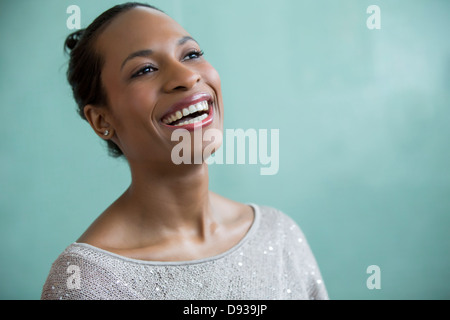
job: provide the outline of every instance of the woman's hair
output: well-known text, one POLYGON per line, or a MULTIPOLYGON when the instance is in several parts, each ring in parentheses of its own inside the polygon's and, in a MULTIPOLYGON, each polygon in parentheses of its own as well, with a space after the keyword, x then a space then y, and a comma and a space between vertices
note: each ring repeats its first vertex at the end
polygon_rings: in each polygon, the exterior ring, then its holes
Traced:
MULTIPOLYGON (((150 8, 163 12, 163 11, 153 6, 147 4, 135 2, 129 2, 123 4, 117 5, 104 12, 93 21, 87 28, 78 30, 70 34, 66 39, 64 45, 64 49, 70 56, 67 73, 67 79, 72 88, 73 95, 78 107, 77 111, 83 120, 87 120, 84 113, 84 107, 89 104, 108 106, 108 99, 101 81, 101 71, 104 63, 103 59, 95 49, 95 42, 98 36, 105 27, 118 15, 131 9, 140 6, 150 8)), ((121 157, 123 154, 119 147, 111 140, 106 140, 110 155, 114 157, 121 157)))

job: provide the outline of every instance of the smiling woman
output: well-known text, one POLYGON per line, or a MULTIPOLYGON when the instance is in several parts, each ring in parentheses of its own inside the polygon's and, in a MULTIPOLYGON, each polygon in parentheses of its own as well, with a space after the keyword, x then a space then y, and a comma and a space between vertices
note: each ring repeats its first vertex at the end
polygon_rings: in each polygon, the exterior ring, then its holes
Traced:
MULTIPOLYGON (((162 11, 151 6, 137 3, 127 3, 112 8, 101 15, 88 27, 69 36, 65 44, 70 51, 68 76, 81 117, 88 121, 95 133, 107 142, 113 155, 125 157, 130 167, 132 181, 128 189, 98 217, 80 238, 68 246, 53 264, 42 292, 42 299, 328 299, 327 293, 314 257, 301 230, 287 215, 273 208, 236 202, 212 193, 208 188, 208 166, 206 162, 178 165, 171 160, 171 152, 176 143, 170 138, 176 129, 185 129, 194 134, 195 130, 208 129, 223 131, 223 107, 220 79, 215 69, 206 61, 199 45, 189 33, 162 11)), ((201 152, 207 147, 220 148, 220 141, 203 141, 193 152, 201 152)))

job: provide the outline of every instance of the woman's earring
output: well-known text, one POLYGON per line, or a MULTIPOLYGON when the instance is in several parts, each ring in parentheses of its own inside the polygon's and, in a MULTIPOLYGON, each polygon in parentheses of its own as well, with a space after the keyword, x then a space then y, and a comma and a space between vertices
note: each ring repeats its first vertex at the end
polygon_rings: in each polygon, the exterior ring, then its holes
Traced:
POLYGON ((103 134, 104 136, 108 136, 109 134, 109 130, 106 130, 103 134))

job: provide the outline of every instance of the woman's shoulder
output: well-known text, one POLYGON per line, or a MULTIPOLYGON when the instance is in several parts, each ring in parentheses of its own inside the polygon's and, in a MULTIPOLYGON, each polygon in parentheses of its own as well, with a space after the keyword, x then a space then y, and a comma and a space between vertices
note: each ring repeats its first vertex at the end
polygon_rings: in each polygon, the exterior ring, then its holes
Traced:
POLYGON ((300 229, 300 228, 296 221, 291 216, 280 209, 272 206, 255 204, 251 203, 250 205, 255 208, 254 209, 258 216, 259 215, 262 222, 272 227, 272 228, 276 227, 280 229, 287 229, 291 230, 296 229, 300 229))
POLYGON ((263 238, 271 239, 274 241, 282 241, 286 247, 296 247, 299 245, 308 248, 309 245, 306 237, 300 226, 293 217, 276 207, 264 205, 251 204, 254 208, 256 215, 256 220, 258 232, 258 237, 262 241, 263 238))
POLYGON ((60 282, 68 278, 70 274, 77 275, 78 270, 83 269, 85 273, 98 270, 98 267, 102 267, 102 272, 106 271, 103 264, 104 257, 95 250, 91 249, 89 245, 82 243, 73 242, 62 251, 52 263, 48 277, 47 282, 60 282))
POLYGON ((213 193, 211 192, 212 197, 220 207, 224 208, 224 212, 228 215, 234 216, 236 220, 245 221, 246 224, 255 226, 259 229, 279 230, 284 231, 288 230, 297 232, 300 236, 304 236, 297 222, 289 215, 282 210, 274 206, 250 202, 244 203, 238 202, 213 193))
POLYGON ((120 276, 114 272, 114 267, 109 260, 105 262, 105 255, 103 255, 97 250, 93 250, 87 245, 74 242, 67 247, 56 259, 53 263, 43 287, 41 295, 41 300, 91 300, 116 298, 123 299, 136 299, 136 293, 119 282, 120 276))

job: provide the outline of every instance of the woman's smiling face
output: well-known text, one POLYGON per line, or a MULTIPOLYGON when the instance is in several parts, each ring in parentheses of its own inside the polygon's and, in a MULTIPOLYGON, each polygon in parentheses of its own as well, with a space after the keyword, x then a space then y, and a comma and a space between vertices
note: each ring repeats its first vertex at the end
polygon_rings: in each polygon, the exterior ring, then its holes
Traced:
POLYGON ((104 63, 101 76, 101 80, 108 99, 108 107, 103 109, 102 119, 90 120, 91 124, 96 121, 107 125, 114 133, 111 138, 120 148, 128 160, 143 161, 167 161, 176 142, 172 141, 171 136, 175 129, 213 128, 222 131, 223 119, 223 109, 219 74, 204 58, 199 44, 177 23, 164 13, 146 7, 137 7, 118 16, 100 33, 95 46, 104 63))

